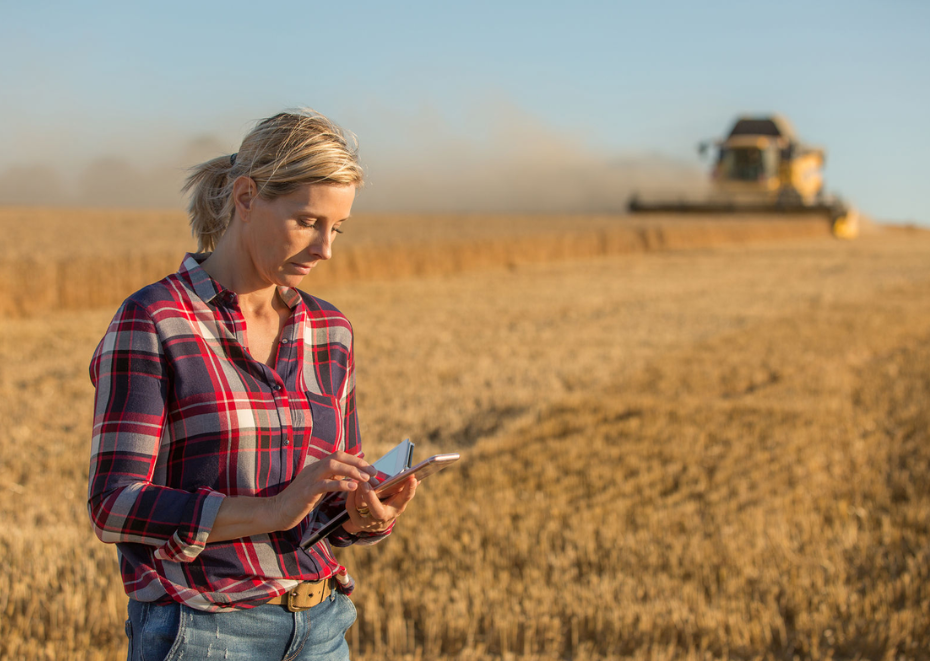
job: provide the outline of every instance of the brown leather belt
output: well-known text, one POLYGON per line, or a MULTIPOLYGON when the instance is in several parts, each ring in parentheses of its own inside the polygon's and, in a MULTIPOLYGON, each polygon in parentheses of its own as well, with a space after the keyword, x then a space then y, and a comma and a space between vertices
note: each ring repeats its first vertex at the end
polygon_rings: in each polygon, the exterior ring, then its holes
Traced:
POLYGON ((307 610, 323 602, 332 592, 335 579, 332 578, 314 582, 302 582, 288 592, 264 603, 271 605, 283 605, 289 612, 299 612, 307 610))

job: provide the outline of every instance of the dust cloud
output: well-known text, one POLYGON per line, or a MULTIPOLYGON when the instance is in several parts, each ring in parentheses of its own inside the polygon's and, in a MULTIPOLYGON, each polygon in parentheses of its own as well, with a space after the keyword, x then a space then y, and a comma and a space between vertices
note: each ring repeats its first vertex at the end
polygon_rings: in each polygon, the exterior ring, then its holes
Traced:
MULTIPOLYGON (((657 154, 621 154, 593 148, 572 131, 556 130, 513 108, 500 106, 482 119, 473 117, 460 125, 412 120, 371 129, 371 140, 360 134, 362 160, 369 177, 356 205, 358 211, 423 212, 622 212, 632 193, 687 196, 701 193, 707 175, 691 166, 657 154)), ((188 167, 227 152, 230 141, 211 135, 201 135, 179 144, 171 161, 141 166, 118 154, 101 155, 70 176, 45 163, 23 163, 0 171, 0 205, 148 208, 181 208, 185 203, 180 191, 188 167)))
POLYGON ((124 156, 110 154, 96 157, 69 178, 53 166, 46 164, 32 164, 14 165, 0 172, 0 205, 21 206, 92 207, 115 208, 180 208, 184 203, 180 190, 189 167, 223 152, 223 143, 215 136, 199 136, 173 150, 176 154, 171 163, 156 163, 148 167, 136 165, 124 156))
POLYGON ((415 126, 401 125, 401 133, 409 139, 391 142, 391 150, 377 150, 362 156, 370 177, 358 201, 359 209, 391 211, 542 212, 558 213, 623 211, 632 193, 648 195, 698 196, 705 190, 707 174, 694 167, 657 154, 621 154, 590 147, 584 129, 556 130, 508 104, 497 104, 491 122, 466 121, 463 127, 451 127, 435 121, 415 126))

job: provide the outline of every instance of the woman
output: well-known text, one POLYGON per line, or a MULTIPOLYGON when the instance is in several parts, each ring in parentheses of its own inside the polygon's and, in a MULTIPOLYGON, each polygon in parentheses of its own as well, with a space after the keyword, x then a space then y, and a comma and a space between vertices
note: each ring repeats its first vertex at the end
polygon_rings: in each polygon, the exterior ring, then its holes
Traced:
POLYGON ((312 111, 282 113, 259 123, 243 141, 238 153, 196 166, 184 189, 191 192, 190 217, 200 252, 186 256, 178 272, 130 296, 116 314, 90 363, 96 396, 88 507, 99 539, 117 544, 128 603, 129 659, 348 659, 344 633, 356 617, 348 596, 353 586, 330 547, 374 543, 385 537, 416 492, 416 480, 412 477, 401 491, 382 503, 368 485, 376 472, 362 457, 356 410, 352 325, 335 307, 295 289, 317 264, 331 257, 332 244, 349 217, 356 191, 363 181, 354 142, 328 119, 312 111), (345 509, 350 519, 326 540, 306 549, 301 542, 345 509))

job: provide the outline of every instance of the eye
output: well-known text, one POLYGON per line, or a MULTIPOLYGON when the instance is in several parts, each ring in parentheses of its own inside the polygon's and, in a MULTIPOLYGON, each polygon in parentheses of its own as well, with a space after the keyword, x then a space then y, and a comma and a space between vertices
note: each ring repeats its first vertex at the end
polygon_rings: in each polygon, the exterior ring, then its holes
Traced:
MULTIPOLYGON (((310 229, 315 228, 317 220, 310 218, 298 218, 297 222, 300 227, 310 229)), ((336 234, 342 234, 343 232, 339 226, 333 226, 331 231, 336 234)))

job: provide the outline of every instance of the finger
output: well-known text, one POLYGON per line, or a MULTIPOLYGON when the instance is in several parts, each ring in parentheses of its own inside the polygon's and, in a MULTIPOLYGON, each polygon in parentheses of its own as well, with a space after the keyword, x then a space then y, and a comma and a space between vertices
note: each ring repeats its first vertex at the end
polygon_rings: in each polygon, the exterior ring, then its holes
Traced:
POLYGON ((391 518, 391 514, 386 509, 370 484, 364 484, 358 491, 356 501, 359 508, 367 507, 370 514, 369 520, 384 521, 391 518))
POLYGON ((415 476, 411 475, 402 482, 395 488, 391 490, 390 496, 382 498, 382 503, 389 503, 408 498, 411 491, 415 492, 417 486, 419 482, 415 476))
POLYGON ((345 506, 351 522, 357 525, 361 525, 359 522, 359 516, 357 510, 357 499, 358 491, 347 492, 345 506))
POLYGON ((361 457, 340 451, 337 451, 330 456, 342 463, 351 465, 370 476, 376 476, 378 471, 371 465, 361 457))
POLYGON ((369 485, 364 485, 359 489, 358 497, 367 504, 374 518, 380 521, 387 522, 394 519, 403 512, 407 504, 414 496, 418 482, 415 476, 411 476, 401 484, 399 489, 383 502, 369 485))
POLYGON ((349 478, 340 478, 336 479, 325 479, 318 482, 320 491, 332 493, 343 492, 352 493, 357 491, 359 487, 363 482, 349 478))
POLYGON ((414 475, 403 483, 401 488, 388 499, 383 504, 394 509, 398 515, 405 510, 407 504, 414 498, 419 482, 414 475))
POLYGON ((354 490, 346 493, 346 509, 349 513, 351 519, 351 515, 357 513, 358 503, 357 505, 358 490, 354 490))
POLYGON ((377 475, 377 470, 361 457, 341 451, 337 451, 320 459, 331 462, 335 465, 342 465, 351 466, 370 475, 377 475))
POLYGON ((335 479, 346 478, 361 482, 367 482, 372 476, 372 472, 376 473, 375 469, 359 458, 338 451, 318 461, 316 469, 321 471, 321 477, 335 479))
POLYGON ((380 527, 380 522, 376 520, 374 514, 369 507, 367 516, 362 516, 360 509, 364 510, 368 505, 363 499, 361 495, 362 488, 357 491, 347 494, 346 501, 346 509, 349 515, 350 520, 355 526, 361 530, 369 530, 380 527))

